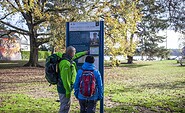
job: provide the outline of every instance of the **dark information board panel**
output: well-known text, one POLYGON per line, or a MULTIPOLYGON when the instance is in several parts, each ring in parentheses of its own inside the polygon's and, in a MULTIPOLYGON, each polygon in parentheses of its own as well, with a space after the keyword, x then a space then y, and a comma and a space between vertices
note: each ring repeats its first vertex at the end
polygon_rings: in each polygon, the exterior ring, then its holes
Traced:
MULTIPOLYGON (((90 51, 90 55, 93 55, 95 59, 95 61, 94 63, 96 67, 100 72, 102 77, 102 81, 104 85, 104 22, 102 21, 99 22, 67 22, 66 25, 66 46, 72 46, 76 48, 76 52, 87 51, 87 50, 90 51)), ((86 56, 80 58, 75 61, 77 64, 77 68, 80 69, 84 62, 86 56)), ((103 98, 100 102, 100 113, 103 113, 104 110, 103 109, 104 100, 103 98)))
POLYGON ((77 44, 80 45, 80 44, 85 45, 89 45, 90 40, 89 36, 90 38, 89 33, 90 32, 69 32, 69 43, 73 45, 77 44))

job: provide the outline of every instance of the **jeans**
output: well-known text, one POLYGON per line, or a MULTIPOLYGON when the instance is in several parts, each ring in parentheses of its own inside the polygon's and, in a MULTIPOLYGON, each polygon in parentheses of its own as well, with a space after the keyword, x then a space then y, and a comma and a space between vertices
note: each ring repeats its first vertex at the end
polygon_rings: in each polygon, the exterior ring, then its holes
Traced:
POLYGON ((95 113, 96 109, 96 106, 97 100, 79 100, 80 106, 80 113, 95 113))
POLYGON ((59 113, 69 113, 70 109, 70 106, 71 102, 70 98, 67 98, 66 99, 65 94, 63 94, 59 93, 60 105, 59 113))

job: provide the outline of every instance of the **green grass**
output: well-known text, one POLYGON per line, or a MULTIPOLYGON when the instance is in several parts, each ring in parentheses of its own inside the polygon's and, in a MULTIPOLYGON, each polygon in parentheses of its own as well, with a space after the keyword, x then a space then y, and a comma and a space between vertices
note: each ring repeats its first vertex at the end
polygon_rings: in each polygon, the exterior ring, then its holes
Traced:
MULTIPOLYGON (((130 113, 134 112, 138 113, 159 112, 165 113, 168 112, 177 113, 181 113, 185 112, 185 66, 181 66, 172 60, 167 61, 156 61, 138 62, 134 62, 134 64, 121 64, 121 66, 113 68, 109 67, 105 67, 104 82, 104 88, 105 92, 104 103, 105 103, 104 108, 105 113, 130 113)), ((19 83, 14 82, 10 83, 3 83, 0 87, 4 87, 0 91, 0 112, 5 113, 47 113, 58 112, 59 107, 59 103, 55 102, 58 97, 55 86, 49 87, 47 82, 40 82, 35 81, 28 83, 19 83)), ((20 66, 25 63, 25 61, 17 62, 6 62, 0 63, 0 71, 12 67, 20 66), (9 64, 11 63, 18 63, 15 65, 9 64)), ((77 100, 72 95, 73 99, 71 107, 71 112, 79 112, 79 105, 77 100)), ((42 70, 43 76, 37 76, 41 79, 44 79, 44 68, 40 70, 42 70)), ((99 102, 97 108, 97 112, 99 112, 99 102)), ((33 72, 33 76, 37 75, 33 72)), ((1 81, 4 78, 0 78, 1 81)))
POLYGON ((119 102, 122 105, 117 107, 109 108, 104 108, 109 112, 130 112, 134 111, 137 112, 141 112, 143 111, 139 111, 138 106, 143 108, 147 111, 162 112, 185 112, 185 67, 181 67, 173 61, 157 61, 153 62, 137 62, 137 64, 133 64, 131 65, 125 64, 121 66, 124 68, 115 68, 113 73, 111 68, 105 75, 112 76, 117 76, 115 77, 108 77, 106 78, 111 78, 110 80, 106 81, 105 88, 105 98, 109 96, 111 97, 111 100, 117 103, 119 102), (122 111, 119 110, 122 109, 122 111))
POLYGON ((54 112, 55 113, 58 111, 59 103, 57 103, 53 101, 53 103, 50 99, 40 98, 38 99, 32 98, 26 95, 22 94, 9 94, 7 95, 1 95, 0 99, 1 98, 3 98, 4 101, 1 104, 0 112, 1 110, 1 112, 10 113, 40 113, 46 112, 50 113, 54 112))

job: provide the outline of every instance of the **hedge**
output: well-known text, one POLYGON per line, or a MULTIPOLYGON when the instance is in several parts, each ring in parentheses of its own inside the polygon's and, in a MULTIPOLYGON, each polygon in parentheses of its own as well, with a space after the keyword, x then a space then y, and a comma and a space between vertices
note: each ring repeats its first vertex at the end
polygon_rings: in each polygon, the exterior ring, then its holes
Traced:
MULTIPOLYGON (((38 59, 46 59, 51 53, 52 52, 44 51, 39 51, 38 54, 38 59)), ((22 59, 22 60, 29 59, 30 53, 30 51, 21 51, 22 59)))

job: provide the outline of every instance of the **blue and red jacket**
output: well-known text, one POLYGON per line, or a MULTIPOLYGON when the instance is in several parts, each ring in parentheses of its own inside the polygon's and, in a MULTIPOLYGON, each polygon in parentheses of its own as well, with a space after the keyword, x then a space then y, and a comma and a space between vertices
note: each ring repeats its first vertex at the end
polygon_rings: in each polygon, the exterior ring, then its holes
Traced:
POLYGON ((82 65, 82 69, 78 70, 77 77, 76 75, 76 80, 74 86, 74 92, 75 90, 74 94, 77 99, 82 100, 99 100, 103 98, 103 86, 100 72, 96 69, 94 64, 86 62, 82 65), (80 79, 82 75, 83 70, 95 70, 93 71, 96 81, 96 90, 94 95, 88 98, 83 96, 80 92, 79 90, 80 86, 80 79))

